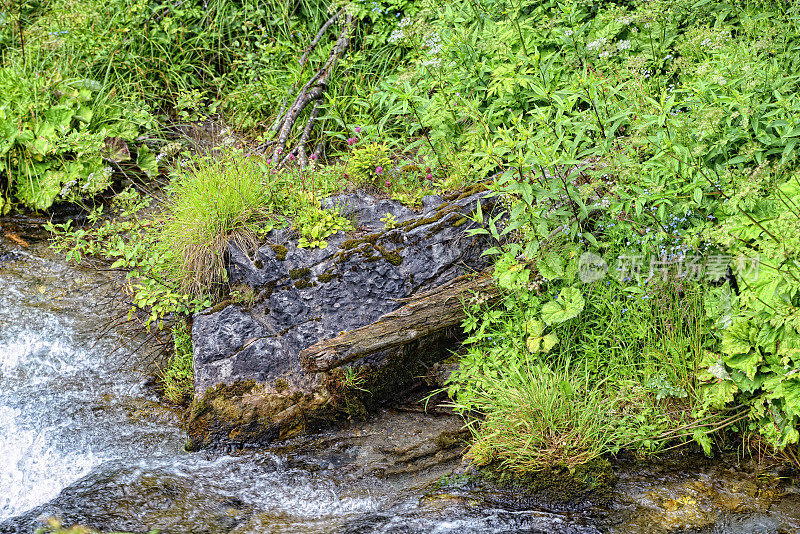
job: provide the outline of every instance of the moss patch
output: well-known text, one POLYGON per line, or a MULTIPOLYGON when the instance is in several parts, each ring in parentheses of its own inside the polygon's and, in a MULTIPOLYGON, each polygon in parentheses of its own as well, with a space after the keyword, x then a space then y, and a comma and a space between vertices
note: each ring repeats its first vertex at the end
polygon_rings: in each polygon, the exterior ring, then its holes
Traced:
POLYGON ((317 284, 311 282, 309 279, 302 279, 298 280, 294 283, 294 287, 298 289, 304 289, 309 287, 313 287, 317 284))
POLYGON ((557 466, 538 472, 520 475, 495 467, 484 468, 480 472, 483 480, 510 493, 515 500, 519 499, 536 501, 559 507, 568 506, 572 503, 589 501, 595 503, 605 503, 611 500, 613 485, 617 481, 609 461, 599 458, 571 470, 557 466))
POLYGON ((275 254, 277 260, 281 261, 285 260, 288 253, 287 247, 280 245, 270 245, 270 249, 271 248, 275 254))
POLYGON ((317 276, 317 280, 323 283, 327 283, 335 278, 340 278, 341 275, 340 275, 336 273, 323 273, 317 276))
POLYGON ((201 398, 193 401, 190 407, 190 417, 195 418, 199 417, 208 412, 212 406, 212 402, 216 399, 221 399, 228 400, 249 393, 256 387, 256 383, 252 380, 243 380, 230 385, 226 384, 219 384, 207 390, 201 398))
POLYGON ((233 301, 230 299, 226 299, 205 310, 200 312, 200 315, 210 315, 221 311, 225 309, 229 305, 233 304, 233 301))
POLYGON ((288 389, 289 385, 288 381, 284 378, 276 378, 274 381, 274 387, 278 392, 282 392, 288 389))
POLYGON ((301 278, 309 278, 311 274, 310 268, 301 268, 297 269, 293 269, 289 270, 289 277, 293 280, 297 280, 301 278))
POLYGON ((379 245, 376 245, 377 250, 378 250, 383 258, 388 262, 393 265, 398 266, 402 264, 404 259, 397 251, 388 251, 383 247, 379 245))
POLYGON ((448 194, 443 197, 446 200, 450 201, 454 201, 461 200, 468 197, 481 192, 487 191, 490 189, 486 183, 477 183, 467 187, 460 191, 456 191, 452 193, 448 194))

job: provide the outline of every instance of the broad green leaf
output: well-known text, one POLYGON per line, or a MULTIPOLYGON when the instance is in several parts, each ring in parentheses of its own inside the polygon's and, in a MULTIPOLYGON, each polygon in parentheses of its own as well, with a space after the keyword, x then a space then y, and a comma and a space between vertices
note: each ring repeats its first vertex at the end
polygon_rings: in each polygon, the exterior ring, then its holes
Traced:
POLYGON ((543 305, 541 313, 543 319, 547 325, 561 323, 573 318, 580 314, 584 307, 585 301, 579 289, 573 287, 563 288, 558 298, 543 305))
POLYGON ((722 351, 725 355, 748 354, 755 345, 755 335, 751 330, 750 326, 746 321, 740 320, 731 325, 724 333, 722 343, 722 351))
POLYGON ((558 338, 554 333, 549 333, 542 338, 542 346, 541 348, 542 352, 547 353, 559 342, 558 338))
POLYGON ((754 351, 747 354, 736 354, 730 357, 725 358, 725 362, 729 367, 743 371, 749 380, 754 380, 759 365, 764 360, 758 351, 754 351))

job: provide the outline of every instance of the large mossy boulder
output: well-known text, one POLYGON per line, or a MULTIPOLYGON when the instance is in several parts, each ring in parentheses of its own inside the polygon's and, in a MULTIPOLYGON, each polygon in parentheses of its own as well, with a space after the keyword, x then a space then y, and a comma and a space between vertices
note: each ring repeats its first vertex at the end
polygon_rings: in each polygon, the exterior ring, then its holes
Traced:
MULTIPOLYGON (((254 297, 249 303, 225 303, 195 315, 193 322, 195 397, 188 419, 189 448, 246 446, 283 438, 345 414, 356 416, 402 393, 435 362, 443 359, 458 345, 459 329, 446 327, 457 323, 416 326, 410 321, 400 341, 341 360, 326 354, 326 365, 318 365, 309 348, 373 324, 402 308, 409 298, 443 286, 457 278, 486 269, 487 261, 482 254, 490 243, 485 235, 471 235, 477 224, 470 218, 480 201, 484 213, 492 213, 495 200, 479 190, 446 198, 426 197, 421 212, 415 212, 395 202, 358 194, 338 196, 324 201, 355 221, 357 230, 329 237, 326 249, 297 248, 297 242, 284 232, 273 232, 268 242, 252 256, 234 247, 229 247, 228 269, 231 282, 251 287, 254 297), (387 229, 381 219, 389 212, 397 222, 387 229)), ((460 307, 459 298, 449 295, 449 308, 460 307)), ((426 323, 436 322, 429 305, 426 323)))

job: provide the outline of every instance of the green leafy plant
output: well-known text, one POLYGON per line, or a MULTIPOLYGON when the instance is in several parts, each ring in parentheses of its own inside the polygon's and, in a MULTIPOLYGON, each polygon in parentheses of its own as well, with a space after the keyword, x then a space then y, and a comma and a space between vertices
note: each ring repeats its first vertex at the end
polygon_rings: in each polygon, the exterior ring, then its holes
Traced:
POLYGON ((360 183, 365 183, 373 185, 379 184, 382 176, 388 173, 392 164, 389 154, 388 148, 384 145, 376 143, 371 143, 366 146, 355 148, 351 154, 347 166, 348 172, 360 183))
POLYGON ((186 321, 179 321, 172 326, 173 352, 172 357, 162 372, 162 380, 164 397, 171 402, 177 404, 188 404, 194 393, 194 374, 191 332, 186 321))
POLYGON ((383 222, 386 229, 392 229, 397 227, 398 223, 397 219, 392 213, 387 213, 381 218, 381 222, 383 222))
POLYGON ((326 238, 341 230, 348 230, 352 228, 352 225, 348 219, 340 216, 336 213, 326 210, 322 210, 313 206, 310 206, 298 212, 294 220, 294 225, 301 234, 298 244, 298 248, 312 248, 316 247, 323 248, 327 247, 327 243, 326 238))
POLYGON ((140 167, 139 172, 154 173, 155 163, 148 157, 149 149, 140 145, 137 149, 133 141, 144 127, 152 126, 152 119, 146 115, 134 116, 119 106, 110 106, 100 97, 101 83, 86 79, 63 79, 57 72, 48 77, 26 73, 12 67, 0 67, 0 185, 0 212, 7 213, 14 198, 30 209, 45 210, 57 202, 75 202, 103 191, 111 185, 114 171, 111 165, 130 164, 140 167))

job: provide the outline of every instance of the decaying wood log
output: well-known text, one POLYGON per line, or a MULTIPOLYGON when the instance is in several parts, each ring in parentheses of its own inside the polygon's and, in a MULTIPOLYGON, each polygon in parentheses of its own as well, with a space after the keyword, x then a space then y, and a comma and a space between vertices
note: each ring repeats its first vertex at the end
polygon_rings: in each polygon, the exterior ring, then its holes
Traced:
POLYGON ((458 326, 464 317, 464 300, 478 294, 485 300, 493 300, 500 296, 500 292, 489 273, 481 273, 477 275, 468 275, 457 278, 442 286, 403 300, 406 304, 400 308, 383 316, 373 323, 351 331, 341 333, 335 338, 321 341, 302 351, 300 356, 305 372, 325 372, 379 351, 397 347, 449 328, 458 326))
MULTIPOLYGON (((300 76, 303 72, 309 55, 315 48, 329 28, 336 20, 340 16, 344 9, 340 10, 324 23, 315 37, 306 49, 299 61, 298 65, 300 69, 300 76)), ((280 131, 284 122, 287 103, 289 96, 294 94, 297 84, 295 80, 283 101, 274 123, 270 129, 276 133, 280 131)))

